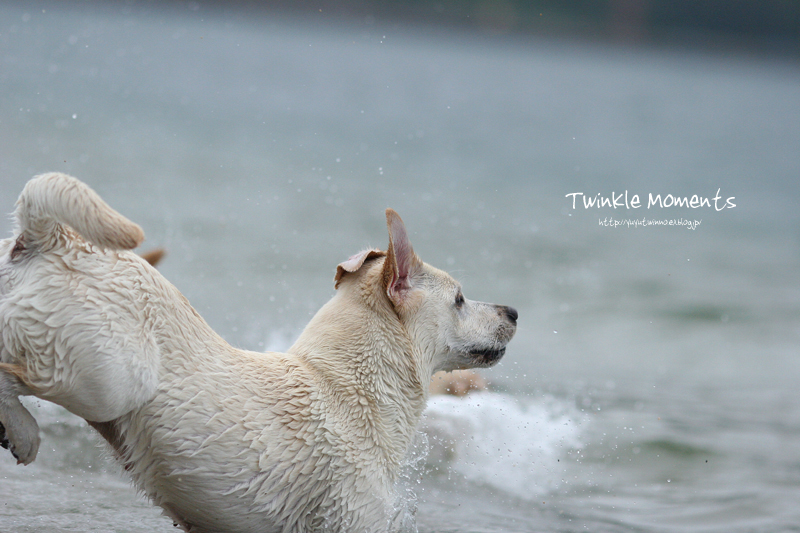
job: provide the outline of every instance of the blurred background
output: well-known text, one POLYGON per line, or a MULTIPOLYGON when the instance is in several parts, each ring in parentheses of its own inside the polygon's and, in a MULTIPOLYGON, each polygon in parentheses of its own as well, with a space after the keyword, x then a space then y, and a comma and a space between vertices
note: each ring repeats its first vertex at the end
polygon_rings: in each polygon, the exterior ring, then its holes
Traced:
MULTIPOLYGON (((520 313, 519 330, 501 364, 485 373, 492 390, 463 398, 434 398, 403 483, 420 532, 563 531, 800 531, 800 401, 796 389, 800 323, 800 4, 791 1, 403 2, 131 2, 0 2, 0 196, 7 213, 30 176, 57 169, 82 179, 147 232, 142 251, 161 246, 168 252, 160 268, 222 336, 236 346, 258 350, 286 350, 311 316, 332 294, 335 265, 365 247, 386 247, 385 207, 402 214, 418 255, 462 280, 466 297, 516 306, 520 313), (584 208, 567 194, 610 197, 627 191, 647 201, 648 195, 734 199, 735 208, 584 208), (603 226, 607 220, 699 220, 698 226, 603 226)), ((103 453, 85 422, 48 403, 28 401, 42 427, 43 443, 36 464, 18 468, 9 453, 0 456, 0 531, 172 531, 171 523, 137 495, 103 453)))
MULTIPOLYGON (((384 23, 425 26, 434 29, 446 27, 487 34, 504 35, 529 35, 586 40, 613 41, 634 45, 651 44, 693 48, 729 49, 739 52, 757 50, 775 54, 797 56, 800 31, 800 7, 794 2, 779 0, 756 2, 745 0, 724 1, 720 0, 611 0, 560 2, 556 1, 484 0, 446 0, 433 2, 417 0, 395 1, 378 0, 374 1, 319 1, 297 2, 262 1, 213 3, 231 10, 260 10, 264 13, 298 14, 339 21, 353 20, 367 24, 384 23)), ((183 3, 191 9, 210 4, 183 3)))

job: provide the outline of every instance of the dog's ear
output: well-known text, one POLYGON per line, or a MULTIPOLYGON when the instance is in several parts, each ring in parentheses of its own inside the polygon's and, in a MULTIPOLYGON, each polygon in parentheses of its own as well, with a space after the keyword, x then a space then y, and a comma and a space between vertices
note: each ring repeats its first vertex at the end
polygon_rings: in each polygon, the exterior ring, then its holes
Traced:
POLYGON ((389 237, 389 243, 386 260, 383 269, 383 281, 388 297, 396 306, 402 303, 412 286, 412 279, 417 270, 422 266, 422 262, 415 253, 409 240, 405 226, 399 215, 393 209, 387 209, 386 214, 389 237))
POLYGON ((358 271, 365 262, 376 257, 383 257, 385 252, 375 249, 370 249, 368 250, 364 250, 352 256, 346 261, 341 263, 337 266, 337 270, 334 281, 335 281, 335 289, 338 289, 340 283, 343 276, 347 273, 352 273, 358 271))

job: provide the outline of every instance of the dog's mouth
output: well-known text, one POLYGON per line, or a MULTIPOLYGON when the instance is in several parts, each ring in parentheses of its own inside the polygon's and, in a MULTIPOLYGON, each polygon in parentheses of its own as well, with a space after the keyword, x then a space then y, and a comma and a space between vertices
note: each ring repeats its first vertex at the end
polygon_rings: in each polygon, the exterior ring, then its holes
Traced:
POLYGON ((496 364, 503 356, 507 348, 503 347, 500 348, 472 349, 468 351, 469 356, 473 359, 474 364, 479 367, 487 367, 496 364))

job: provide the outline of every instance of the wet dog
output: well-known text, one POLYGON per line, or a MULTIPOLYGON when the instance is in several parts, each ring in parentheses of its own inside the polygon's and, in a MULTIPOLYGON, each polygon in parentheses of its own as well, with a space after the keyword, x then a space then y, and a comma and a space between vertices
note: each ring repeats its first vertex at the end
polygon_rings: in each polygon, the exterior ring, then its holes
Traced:
POLYGON ((499 361, 516 329, 517 313, 513 308, 467 300, 454 278, 417 258, 401 218, 387 209, 388 250, 364 250, 337 266, 334 297, 319 310, 287 353, 256 353, 232 348, 210 328, 177 290, 143 259, 130 251, 143 241, 143 230, 106 205, 98 195, 75 178, 56 173, 36 177, 26 185, 15 207, 17 226, 13 237, 0 242, 0 418, 8 447, 22 465, 35 460, 39 443, 37 422, 18 400, 20 395, 33 395, 58 404, 87 420, 109 443, 137 486, 187 532, 229 532, 384 531, 393 529, 398 501, 394 485, 425 406, 431 377, 435 371, 491 366, 499 361))

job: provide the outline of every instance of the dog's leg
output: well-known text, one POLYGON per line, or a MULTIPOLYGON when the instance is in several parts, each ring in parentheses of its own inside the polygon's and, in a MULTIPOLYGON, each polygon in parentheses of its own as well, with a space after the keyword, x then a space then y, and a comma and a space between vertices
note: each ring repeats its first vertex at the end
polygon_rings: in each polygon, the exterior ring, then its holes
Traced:
POLYGON ((117 460, 122 464, 124 469, 128 471, 133 467, 132 463, 125 460, 124 438, 121 432, 118 419, 105 422, 96 422, 87 420, 87 423, 99 433, 110 445, 117 460))
POLYGON ((21 366, 9 364, 0 364, 0 444, 11 451, 19 464, 30 464, 36 457, 40 442, 38 425, 32 414, 20 403, 19 396, 33 393, 23 382, 24 371, 21 366))

